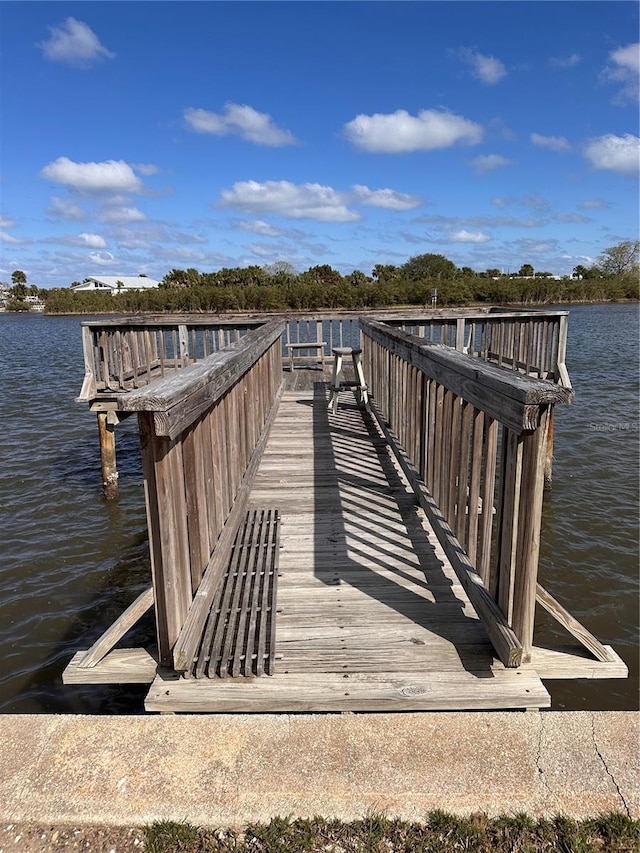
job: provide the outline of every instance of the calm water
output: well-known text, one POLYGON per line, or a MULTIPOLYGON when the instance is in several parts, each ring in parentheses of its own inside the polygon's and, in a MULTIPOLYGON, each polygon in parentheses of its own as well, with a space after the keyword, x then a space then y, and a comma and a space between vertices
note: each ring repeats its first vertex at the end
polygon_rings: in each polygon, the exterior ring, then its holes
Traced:
MULTIPOLYGON (((150 571, 136 423, 130 420, 117 429, 121 499, 112 505, 102 499, 96 421, 85 405, 73 402, 82 384, 83 368, 79 318, 0 314, 0 646, 0 712, 141 713, 146 686, 102 687, 62 686, 61 673, 75 650, 88 647, 147 584, 150 571)), ((610 305, 572 308, 569 328, 568 367, 577 394, 574 405, 557 409, 553 490, 546 495, 540 581, 600 639, 616 648, 633 673, 630 680, 547 682, 555 708, 630 709, 637 707, 638 689, 638 305, 610 305)), ((138 626, 131 643, 149 645, 154 635, 152 616, 138 626)), ((565 639, 542 615, 536 638, 565 639)))

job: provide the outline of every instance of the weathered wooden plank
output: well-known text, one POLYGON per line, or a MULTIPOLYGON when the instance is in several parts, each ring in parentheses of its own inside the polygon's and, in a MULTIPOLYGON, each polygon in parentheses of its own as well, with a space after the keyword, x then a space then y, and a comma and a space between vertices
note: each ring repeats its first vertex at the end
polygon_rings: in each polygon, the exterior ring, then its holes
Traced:
POLYGON ((79 668, 91 668, 96 666, 113 648, 119 641, 153 605, 154 599, 153 587, 149 587, 147 590, 143 591, 86 652, 83 657, 75 663, 79 668))
POLYGON ((152 416, 147 413, 139 413, 139 423, 151 558, 160 661, 164 666, 171 661, 170 650, 181 629, 191 598, 191 582, 188 551, 185 547, 187 541, 183 527, 187 524, 180 466, 175 464, 180 448, 169 440, 155 435, 152 416), (177 496, 182 485, 182 497, 177 496))
POLYGON ((495 598, 497 579, 497 572, 492 572, 492 537, 493 521, 492 514, 489 510, 494 504, 495 482, 497 466, 497 458, 499 423, 494 419, 485 414, 484 419, 485 440, 484 451, 484 477, 482 491, 482 505, 487 508, 487 512, 483 512, 480 546, 480 561, 478 568, 481 580, 495 598))
POLYGON ((215 591, 226 568, 238 525, 244 515, 251 485, 255 476, 264 447, 267 441, 271 425, 276 415, 282 391, 282 385, 275 399, 270 413, 244 475, 233 506, 222 531, 204 574, 202 581, 194 597, 173 650, 174 668, 180 672, 189 668, 194 657, 203 628, 215 591))
POLYGON ((516 548, 516 568, 514 584, 512 627, 522 643, 524 661, 530 660, 533 641, 537 582, 544 485, 544 466, 548 421, 548 411, 542 414, 540 427, 532 434, 523 434, 522 474, 520 498, 521 510, 519 520, 516 548))
POLYGON ((63 684, 103 684, 126 683, 151 683, 156 676, 158 664, 154 657, 145 649, 138 648, 134 649, 116 649, 110 652, 95 666, 87 668, 79 664, 88 652, 79 650, 65 669, 62 675, 63 684))
POLYGON ((495 690, 495 678, 486 678, 483 672, 452 672, 422 674, 413 672, 379 673, 351 673, 347 679, 342 673, 319 673, 311 680, 306 673, 280 673, 276 678, 217 682, 186 680, 175 682, 156 678, 145 701, 145 708, 150 711, 219 712, 244 712, 249 706, 253 712, 325 712, 345 710, 372 711, 442 710, 478 710, 485 709, 550 707, 550 698, 537 676, 518 669, 518 676, 506 678, 502 670, 500 692, 495 690))
POLYGON ((614 662, 618 659, 617 655, 613 654, 611 648, 602 644, 550 594, 540 585, 540 584, 536 584, 536 601, 549 613, 599 661, 609 663, 614 662))
POLYGON ((402 358, 445 386, 456 395, 486 412, 517 433, 537 427, 538 405, 570 401, 574 395, 572 391, 549 382, 532 378, 518 373, 507 373, 496 366, 478 359, 472 359, 447 347, 426 343, 416 337, 391 328, 377 321, 363 320, 362 327, 363 333, 402 358))
POLYGON ((590 679, 623 678, 628 677, 628 669, 626 665, 612 647, 604 645, 603 648, 607 656, 606 660, 596 660, 579 646, 564 647, 551 649, 533 646, 530 666, 542 679, 565 679, 586 678, 590 679))
POLYGON ((273 320, 250 332, 241 340, 199 362, 169 375, 162 380, 138 390, 119 395, 117 399, 118 407, 124 411, 153 411, 157 434, 172 438, 178 435, 181 431, 215 403, 279 337, 284 326, 281 321, 273 320))
POLYGON ((371 408, 388 440, 403 470, 413 489, 473 606, 478 613, 500 658, 506 667, 516 667, 521 663, 522 646, 499 608, 468 559, 427 488, 418 476, 412 464, 377 411, 373 403, 371 408))
MULTIPOLYGON (((511 623, 513 610, 513 598, 515 579, 517 542, 520 511, 523 442, 521 435, 505 429, 503 433, 500 503, 498 509, 497 598, 496 599, 508 622, 511 623)), ((526 513, 526 506, 521 509, 526 513)))

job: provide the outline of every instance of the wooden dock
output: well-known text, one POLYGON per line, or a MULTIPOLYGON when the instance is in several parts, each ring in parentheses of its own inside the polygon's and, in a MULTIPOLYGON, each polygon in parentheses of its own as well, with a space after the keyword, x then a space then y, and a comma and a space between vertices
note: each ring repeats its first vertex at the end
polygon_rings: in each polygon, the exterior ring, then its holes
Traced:
POLYGON ((82 394, 108 426, 134 413, 139 423, 152 568, 151 585, 87 651, 78 651, 62 676, 66 683, 151 682, 144 708, 158 712, 323 712, 524 709, 549 707, 550 699, 542 678, 624 678, 627 669, 613 649, 598 642, 537 580, 544 484, 551 450, 555 407, 573 396, 564 362, 566 323, 561 315, 516 314, 401 320, 264 318, 235 326, 202 319, 192 323, 128 321, 85 329, 86 376, 82 394), (330 410, 326 347, 361 347, 368 400, 344 389, 336 411, 330 410), (572 638, 564 648, 542 649, 533 641, 536 605, 550 613, 572 638), (153 605, 157 631, 157 650, 116 648, 128 630, 153 605), (283 369, 283 357, 303 350, 302 365, 321 359, 320 370, 283 369))
POLYGON ((342 393, 336 417, 328 413, 326 384, 317 382, 314 391, 285 391, 249 499, 250 508, 277 508, 281 516, 275 675, 248 679, 165 680, 161 675, 153 683, 144 706, 150 711, 365 711, 518 708, 547 707, 551 699, 532 668, 509 669, 496 660, 486 633, 371 416, 357 407, 352 392, 342 393))

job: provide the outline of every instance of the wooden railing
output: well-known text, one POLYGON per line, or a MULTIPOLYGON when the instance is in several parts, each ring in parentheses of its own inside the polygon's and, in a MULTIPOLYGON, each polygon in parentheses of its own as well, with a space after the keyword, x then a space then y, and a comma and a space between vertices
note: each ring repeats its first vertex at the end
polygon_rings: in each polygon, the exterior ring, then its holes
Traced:
POLYGON ((152 381, 163 378, 176 370, 184 368, 221 350, 244 337, 250 329, 260 327, 266 320, 238 319, 226 321, 188 317, 168 317, 167 316, 82 322, 85 377, 78 401, 90 401, 100 394, 113 394, 146 386, 152 381))
MULTIPOLYGON (((97 398, 137 389, 203 359, 237 341, 269 319, 268 315, 230 318, 226 320, 190 316, 131 318, 101 321, 89 321, 82 324, 85 376, 78 400, 90 402, 97 398)), ((446 311, 412 312, 412 316, 398 315, 383 318, 386 323, 430 342, 443 344, 473 357, 569 387, 570 382, 565 363, 568 311, 530 311, 450 309, 446 311)), ((283 355, 288 356, 290 344, 323 344, 322 357, 328 361, 335 346, 360 347, 360 321, 362 313, 317 313, 311 316, 287 315, 282 317, 286 324, 282 342, 283 355)), ((308 352, 297 347, 301 360, 317 360, 318 350, 315 346, 308 352)))
POLYGON ((550 415, 555 404, 570 401, 573 391, 547 381, 538 380, 468 356, 448 347, 425 343, 423 339, 376 321, 362 321, 364 371, 375 401, 373 407, 402 464, 478 614, 486 626, 497 653, 506 665, 513 666, 531 658, 544 481, 544 463, 550 415))
POLYGON ((194 609, 207 607, 229 556, 239 517, 243 514, 249 487, 276 408, 282 381, 281 335, 285 324, 275 319, 249 331, 235 343, 144 388, 117 394, 118 411, 138 413, 140 429, 160 662, 171 666, 173 649, 194 609))
POLYGON ((283 347, 285 351, 289 344, 308 342, 313 343, 325 342, 324 353, 325 357, 330 358, 333 347, 360 347, 360 328, 359 323, 361 314, 351 314, 343 313, 338 315, 334 312, 333 314, 318 313, 310 317, 287 316, 285 334, 283 338, 283 347))
MULTIPOLYGON (((82 322, 82 328, 85 375, 78 402, 90 402, 100 397, 112 397, 120 392, 138 389, 199 361, 241 339, 251 330, 259 327, 271 318, 265 315, 260 317, 237 317, 224 320, 187 316, 131 318, 82 322)), ((324 342, 323 355, 327 360, 334 346, 359 346, 359 314, 316 314, 311 317, 290 316, 277 318, 285 321, 285 332, 282 337, 282 353, 287 356, 289 343, 315 343, 324 342)))
POLYGON ((431 343, 443 344, 471 356, 523 373, 570 387, 570 382, 565 363, 568 320, 568 311, 557 310, 551 311, 537 309, 528 311, 493 309, 482 311, 463 309, 455 309, 439 313, 425 312, 424 317, 400 318, 384 318, 387 324, 419 337, 431 343))

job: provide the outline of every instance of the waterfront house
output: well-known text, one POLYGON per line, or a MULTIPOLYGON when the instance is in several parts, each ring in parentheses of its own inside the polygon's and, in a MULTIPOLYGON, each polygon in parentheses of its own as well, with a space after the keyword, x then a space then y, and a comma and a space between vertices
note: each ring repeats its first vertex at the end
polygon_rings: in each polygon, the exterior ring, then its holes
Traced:
POLYGON ((85 278, 82 283, 71 287, 75 292, 97 291, 116 293, 125 292, 144 290, 151 288, 158 288, 159 282, 147 276, 140 275, 136 276, 93 276, 85 278))

